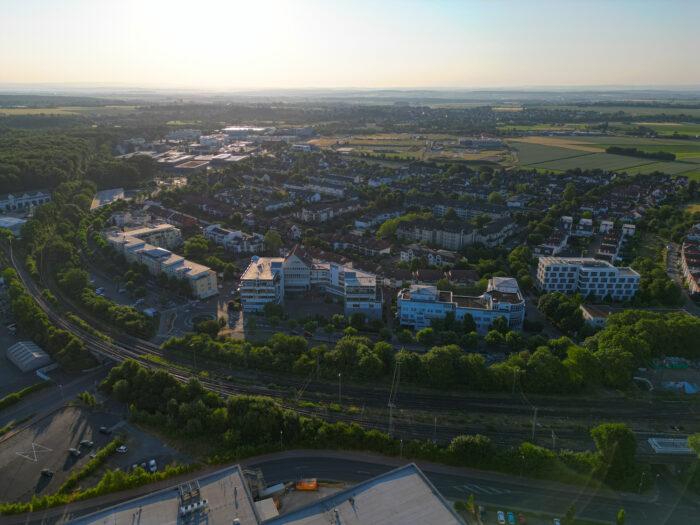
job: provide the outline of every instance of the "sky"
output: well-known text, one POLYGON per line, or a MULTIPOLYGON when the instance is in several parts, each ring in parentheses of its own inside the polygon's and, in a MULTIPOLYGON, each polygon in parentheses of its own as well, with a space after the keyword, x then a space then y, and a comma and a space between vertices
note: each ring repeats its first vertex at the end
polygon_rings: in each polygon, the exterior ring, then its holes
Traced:
POLYGON ((302 0, 0 0, 0 84, 97 84, 114 86, 237 90, 268 88, 483 88, 603 86, 700 86, 700 0, 484 0, 480 1, 302 0))

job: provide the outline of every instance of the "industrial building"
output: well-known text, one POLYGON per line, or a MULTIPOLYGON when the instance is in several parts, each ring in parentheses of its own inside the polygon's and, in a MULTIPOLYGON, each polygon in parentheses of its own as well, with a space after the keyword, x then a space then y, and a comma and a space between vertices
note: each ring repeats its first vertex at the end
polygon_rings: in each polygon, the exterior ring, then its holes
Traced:
POLYGON ((272 258, 254 256, 241 277, 240 288, 242 309, 247 312, 260 312, 267 303, 283 304, 285 295, 303 294, 312 290, 322 291, 329 295, 341 298, 344 302, 346 315, 361 313, 372 319, 381 318, 382 312, 382 301, 381 290, 377 285, 375 275, 338 264, 311 260, 297 245, 288 256, 272 258))
POLYGON ((476 325, 478 333, 485 334, 496 319, 502 316, 506 319, 511 330, 522 330, 525 313, 525 301, 515 278, 495 277, 489 280, 486 292, 480 296, 458 296, 449 291, 438 290, 435 285, 413 285, 399 291, 397 298, 397 317, 401 325, 420 329, 428 327, 433 319, 443 319, 449 314, 453 314, 456 320, 461 321, 466 315, 471 315, 476 325))
POLYGON ((560 292, 569 294, 578 293, 585 297, 593 297, 604 298, 610 296, 613 300, 624 301, 631 300, 639 288, 640 275, 632 269, 627 267, 616 267, 607 261, 591 258, 569 258, 545 256, 539 258, 536 280, 537 287, 544 292, 560 292))
POLYGON ((20 341, 6 349, 6 357, 23 372, 29 372, 46 366, 51 363, 51 357, 32 341, 20 341))
POLYGON ((280 484, 264 489, 257 487, 249 472, 238 466, 229 467, 199 479, 134 499, 72 521, 73 525, 95 525, 99 524, 122 525, 137 523, 144 525, 161 525, 183 523, 199 523, 235 525, 322 525, 333 524, 356 525, 422 525, 426 523, 445 525, 463 525, 463 521, 415 464, 409 464, 342 490, 334 490, 330 493, 318 491, 304 493, 306 503, 300 505, 291 503, 295 493, 295 483, 280 484))

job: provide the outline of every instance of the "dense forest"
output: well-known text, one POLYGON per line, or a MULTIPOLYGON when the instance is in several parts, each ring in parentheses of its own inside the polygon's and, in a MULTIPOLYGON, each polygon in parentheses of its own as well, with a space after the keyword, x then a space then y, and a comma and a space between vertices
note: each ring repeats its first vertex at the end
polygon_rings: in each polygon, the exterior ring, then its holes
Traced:
POLYGON ((86 178, 96 183, 98 189, 113 187, 136 187, 151 179, 156 174, 156 166, 152 159, 145 157, 137 157, 126 161, 112 158, 109 145, 114 139, 114 134, 91 131, 58 133, 13 131, 0 134, 0 193, 55 188, 62 183, 86 178))
POLYGON ((0 136, 0 193, 15 191, 49 188, 55 187, 61 183, 80 178, 85 172, 92 154, 91 147, 87 140, 59 134, 6 133, 0 136))

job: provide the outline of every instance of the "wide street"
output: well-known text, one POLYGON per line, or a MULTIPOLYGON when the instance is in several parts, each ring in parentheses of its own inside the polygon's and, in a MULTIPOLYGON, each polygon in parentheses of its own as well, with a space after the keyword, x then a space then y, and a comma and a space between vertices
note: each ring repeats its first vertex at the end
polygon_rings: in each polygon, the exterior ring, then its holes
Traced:
MULTIPOLYGON (((563 515, 571 504, 575 505, 578 517, 611 522, 619 508, 625 508, 627 515, 627 524, 638 525, 687 524, 696 523, 700 514, 700 504, 671 487, 662 477, 658 479, 655 487, 648 493, 642 495, 611 492, 596 493, 585 488, 496 473, 453 467, 418 461, 416 462, 443 496, 449 500, 465 500, 474 493, 476 503, 493 509, 530 511, 550 514, 554 517, 563 515)), ((243 465, 261 468, 268 484, 308 477, 356 483, 370 478, 406 463, 406 460, 359 453, 319 451, 293 451, 245 461, 243 465)))

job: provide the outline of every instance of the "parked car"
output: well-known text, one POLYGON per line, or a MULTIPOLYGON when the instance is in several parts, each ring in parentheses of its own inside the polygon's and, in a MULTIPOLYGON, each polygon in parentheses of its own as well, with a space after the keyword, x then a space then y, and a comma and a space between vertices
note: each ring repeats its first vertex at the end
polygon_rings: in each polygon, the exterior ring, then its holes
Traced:
POLYGON ((79 457, 81 455, 81 451, 79 449, 73 448, 69 448, 68 450, 69 454, 75 457, 79 457))
POLYGON ((157 465, 155 459, 151 459, 148 463, 148 469, 151 473, 155 473, 157 470, 157 465))
POLYGON ((80 446, 86 447, 89 448, 93 446, 94 445, 93 441, 87 440, 88 439, 80 441, 80 446))
POLYGON ((516 525, 516 521, 515 516, 513 512, 508 512, 507 515, 508 524, 511 525, 516 525))
POLYGON ((111 434, 111 430, 105 426, 100 426, 99 428, 99 432, 102 434, 108 435, 111 434))
POLYGON ((115 450, 119 453, 126 453, 128 449, 127 448, 125 445, 121 445, 115 450))
POLYGON ((499 510, 498 512, 497 510, 497 521, 499 525, 505 525, 506 521, 505 520, 505 516, 504 512, 499 510))
POLYGON ((521 525, 525 525, 527 524, 527 520, 524 514, 522 513, 518 513, 518 523, 521 525))
POLYGON ((559 518, 554 518, 553 521, 553 525, 561 525, 561 522, 559 518))
POLYGON ((51 470, 46 468, 41 470, 41 475, 47 477, 52 477, 54 474, 55 473, 51 470))

